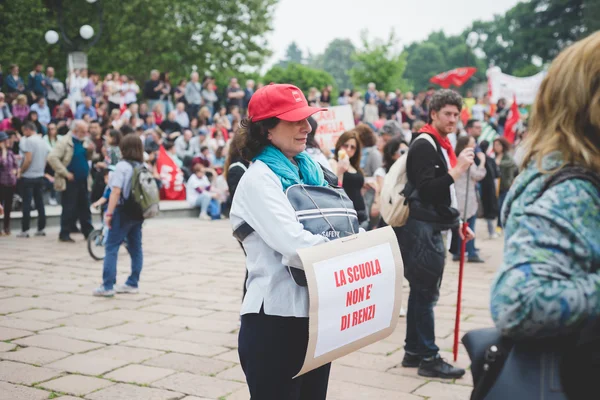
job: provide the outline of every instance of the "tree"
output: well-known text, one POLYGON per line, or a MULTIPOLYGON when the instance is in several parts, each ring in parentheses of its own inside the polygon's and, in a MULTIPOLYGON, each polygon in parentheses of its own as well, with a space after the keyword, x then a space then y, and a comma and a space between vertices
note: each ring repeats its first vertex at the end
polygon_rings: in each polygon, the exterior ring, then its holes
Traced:
POLYGON ((446 70, 447 66, 444 55, 439 46, 433 43, 427 41, 425 42, 411 44, 405 51, 407 59, 407 66, 403 77, 408 80, 415 90, 423 90, 430 85, 429 79, 435 75, 446 70))
MULTIPOLYGON (((103 12, 103 33, 97 44, 87 51, 90 68, 104 73, 114 70, 143 79, 147 77, 149 71, 154 68, 172 73, 172 78, 190 75, 192 65, 197 65, 200 72, 238 71, 242 66, 258 69, 269 54, 265 33, 272 30, 271 23, 274 6, 278 0, 252 0, 241 3, 235 0, 207 0, 200 2, 192 2, 184 0, 127 0, 102 0, 101 5, 103 12)), ((15 61, 28 65, 39 58, 44 62, 50 62, 56 66, 59 73, 64 70, 66 62, 66 51, 60 50, 59 45, 49 46, 44 42, 44 32, 48 29, 58 30, 55 0, 20 0, 16 2, 0 2, 0 10, 4 23, 0 25, 0 39, 4 45, 0 57, 3 64, 15 61)), ((90 24, 97 33, 99 29, 94 6, 78 0, 63 0, 65 28, 70 37, 77 38, 80 25, 90 24)))
POLYGON ((334 39, 327 47, 324 52, 319 58, 321 64, 317 67, 326 71, 333 76, 340 90, 353 87, 350 77, 349 72, 355 64, 353 57, 355 51, 355 47, 349 39, 334 39))
POLYGON ((357 87, 366 87, 368 83, 373 82, 379 90, 392 91, 396 89, 407 90, 409 87, 408 83, 402 78, 406 67, 406 54, 394 51, 394 45, 397 41, 393 30, 387 41, 377 41, 369 42, 365 31, 363 32, 362 39, 362 49, 356 51, 352 58, 356 63, 350 71, 351 82, 357 87))
POLYGON ((290 63, 284 68, 278 65, 275 66, 266 73, 263 79, 264 82, 268 83, 272 82, 277 83, 287 83, 292 84, 298 87, 307 95, 309 90, 312 87, 318 88, 319 90, 328 85, 335 85, 335 80, 330 74, 322 70, 315 69, 310 67, 295 63, 290 63))
POLYGON ((303 55, 302 51, 294 41, 286 48, 286 55, 285 59, 281 60, 278 65, 284 68, 289 64, 292 63, 302 64, 303 60, 303 55))

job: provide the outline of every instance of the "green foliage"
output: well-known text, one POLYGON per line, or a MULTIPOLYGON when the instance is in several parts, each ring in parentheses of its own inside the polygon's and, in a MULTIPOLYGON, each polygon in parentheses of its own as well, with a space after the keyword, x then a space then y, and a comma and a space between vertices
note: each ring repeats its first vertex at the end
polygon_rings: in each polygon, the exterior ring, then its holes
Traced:
MULTIPOLYGON (((192 65, 197 65, 199 72, 238 71, 243 66, 257 69, 270 54, 264 34, 272 30, 271 23, 274 6, 278 0, 247 0, 241 3, 234 0, 207 0, 200 2, 181 0, 126 0, 99 0, 103 13, 103 32, 96 45, 87 51, 91 68, 102 73, 117 70, 144 80, 152 68, 171 72, 171 78, 189 76, 192 65)), ((58 30, 55 0, 21 0, 0 3, 0 13, 4 22, 0 25, 0 40, 3 44, 0 61, 4 65, 14 62, 21 63, 27 71, 36 58, 56 66, 59 74, 65 74, 67 50, 58 45, 49 46, 44 39, 44 33, 49 29, 58 30)), ((83 40, 78 38, 79 26, 89 23, 97 33, 100 29, 95 6, 81 0, 63 0, 65 28, 68 35, 83 44, 83 40)), ((65 45, 61 37, 60 45, 65 45)))
POLYGON ((348 88, 354 88, 349 73, 356 63, 353 57, 356 50, 352 42, 348 39, 335 39, 329 43, 323 54, 314 59, 310 65, 316 68, 322 69, 331 74, 337 83, 337 87, 342 90, 348 88))
POLYGON ((280 61, 278 65, 284 68, 290 63, 294 63, 301 64, 303 61, 303 55, 302 51, 295 42, 291 42, 286 51, 286 58, 280 61))
POLYGON ((386 42, 378 41, 369 42, 364 32, 362 36, 362 49, 356 51, 353 58, 356 63, 350 71, 351 82, 357 87, 366 87, 369 82, 374 82, 378 90, 393 91, 396 89, 407 90, 409 87, 403 76, 406 66, 406 55, 395 51, 394 46, 396 39, 393 31, 386 42))
MULTIPOLYGON (((330 74, 322 70, 315 69, 310 67, 295 63, 290 63, 284 69, 280 66, 275 66, 268 71, 264 76, 263 81, 265 84, 274 83, 287 83, 292 84, 298 87, 307 95, 310 88, 314 87, 320 90, 328 85, 333 85, 335 89, 335 80, 330 74)), ((334 97, 335 91, 332 94, 332 98, 334 97)))

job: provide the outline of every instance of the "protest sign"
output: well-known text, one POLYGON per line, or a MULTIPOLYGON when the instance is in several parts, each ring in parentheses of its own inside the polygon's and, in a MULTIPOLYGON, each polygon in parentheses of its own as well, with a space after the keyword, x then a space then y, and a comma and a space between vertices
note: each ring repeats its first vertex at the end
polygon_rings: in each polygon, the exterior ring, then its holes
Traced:
POLYGON ((314 118, 318 124, 315 136, 316 141, 322 149, 333 149, 340 135, 344 133, 345 131, 353 129, 355 126, 351 105, 347 105, 330 107, 325 111, 314 114, 314 118))
POLYGON ((400 310, 403 273, 403 264, 395 233, 390 226, 332 241, 315 247, 298 250, 307 278, 310 302, 309 311, 309 339, 304 363, 298 375, 303 374, 368 345, 385 338, 393 332, 397 324, 400 310))

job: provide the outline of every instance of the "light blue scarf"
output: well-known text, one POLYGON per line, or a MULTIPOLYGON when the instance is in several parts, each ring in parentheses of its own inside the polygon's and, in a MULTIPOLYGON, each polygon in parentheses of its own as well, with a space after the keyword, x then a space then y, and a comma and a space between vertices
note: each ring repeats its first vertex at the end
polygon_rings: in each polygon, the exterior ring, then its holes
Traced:
POLYGON ((305 151, 294 157, 297 166, 292 163, 281 151, 272 145, 268 145, 258 156, 254 158, 254 161, 259 160, 265 163, 279 178, 283 186, 284 191, 289 187, 295 184, 303 184, 315 186, 327 186, 327 182, 325 181, 323 172, 319 164, 312 159, 305 151))

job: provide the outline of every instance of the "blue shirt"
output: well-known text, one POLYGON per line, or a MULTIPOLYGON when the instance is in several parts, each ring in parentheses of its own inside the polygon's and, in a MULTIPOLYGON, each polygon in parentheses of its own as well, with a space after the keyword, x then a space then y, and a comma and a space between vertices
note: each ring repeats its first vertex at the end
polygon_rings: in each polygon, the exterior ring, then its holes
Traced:
POLYGON ((32 91, 37 95, 45 97, 46 95, 46 88, 42 85, 45 79, 44 75, 40 72, 34 74, 30 73, 29 76, 27 88, 32 91))
POLYGON ((69 172, 73 173, 76 181, 83 181, 87 179, 89 172, 89 167, 87 157, 86 150, 83 146, 83 141, 82 141, 74 137, 72 138, 73 144, 73 157, 70 163, 67 168, 69 172))
POLYGON ((97 120, 97 114, 95 108, 92 106, 88 108, 84 106, 86 105, 84 104, 80 104, 77 108, 76 112, 75 119, 82 119, 84 115, 89 115, 91 119, 95 120, 96 118, 97 120))

